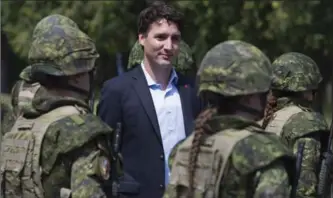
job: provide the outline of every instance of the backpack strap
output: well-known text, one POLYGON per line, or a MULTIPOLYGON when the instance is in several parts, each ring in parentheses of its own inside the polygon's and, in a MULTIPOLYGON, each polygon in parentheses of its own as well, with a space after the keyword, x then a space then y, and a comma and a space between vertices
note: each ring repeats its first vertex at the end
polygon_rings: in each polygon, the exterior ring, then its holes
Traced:
POLYGON ((217 197, 219 195, 220 185, 227 165, 229 161, 229 157, 230 157, 234 148, 237 143, 245 138, 246 138, 252 134, 250 131, 246 130, 242 130, 230 129, 217 134, 211 137, 215 139, 214 150, 216 150, 221 154, 223 159, 221 167, 217 175, 218 176, 216 181, 214 185, 215 189, 214 193, 217 197))
POLYGON ((73 106, 64 106, 56 109, 48 113, 41 116, 36 120, 32 129, 32 131, 35 135, 35 144, 33 152, 33 162, 32 166, 33 168, 36 172, 35 176, 38 183, 39 188, 42 189, 41 176, 42 170, 40 166, 40 158, 42 142, 49 126, 53 123, 61 119, 74 114, 80 114, 80 110, 73 106))
POLYGON ((274 133, 279 136, 281 135, 283 128, 285 124, 289 119, 289 118, 295 114, 299 113, 303 111, 300 107, 293 105, 281 109, 274 113, 273 118, 268 124, 265 130, 266 131, 272 133, 274 133))

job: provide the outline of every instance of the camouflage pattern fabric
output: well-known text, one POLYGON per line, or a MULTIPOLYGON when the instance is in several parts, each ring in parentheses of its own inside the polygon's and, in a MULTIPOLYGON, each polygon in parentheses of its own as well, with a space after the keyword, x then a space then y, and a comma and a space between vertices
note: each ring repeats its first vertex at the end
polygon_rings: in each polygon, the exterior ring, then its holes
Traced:
MULTIPOLYGON (((40 152, 41 152, 40 164, 43 176, 41 181, 44 192, 43 197, 60 197, 60 193, 71 189, 71 198, 94 197, 107 197, 107 193, 103 189, 103 184, 109 181, 110 174, 110 160, 106 157, 112 149, 108 147, 105 141, 111 134, 113 130, 106 125, 98 118, 89 112, 86 101, 76 98, 57 95, 43 87, 39 87, 33 98, 17 98, 18 105, 23 105, 24 108, 20 109, 22 116, 33 120, 62 106, 71 105, 81 109, 81 114, 76 114, 72 116, 68 116, 52 123, 46 130, 40 152)), ((56 76, 73 75, 91 71, 95 66, 95 61, 98 56, 95 45, 87 35, 77 28, 76 24, 69 19, 60 15, 52 15, 41 20, 35 29, 31 48, 29 54, 29 60, 32 64, 20 74, 29 81, 35 81, 34 76, 35 73, 44 73, 56 76)), ((28 84, 23 90, 28 91, 29 87, 28 84)), ((37 84, 31 84, 30 88, 37 84)))
MULTIPOLYGON (((32 44, 28 56, 31 67, 27 67, 28 71, 23 70, 22 78, 28 74, 33 75, 36 73, 42 73, 55 76, 69 76, 91 71, 95 66, 95 62, 99 55, 96 50, 94 42, 84 33, 72 24, 72 20, 68 19, 67 22, 61 19, 62 25, 54 22, 58 20, 54 20, 44 19, 35 30, 34 32, 32 44)), ((51 19, 57 16, 52 15, 51 19)))
MULTIPOLYGON (((68 18, 64 16, 56 14, 43 18, 41 21, 40 20, 34 29, 33 32, 33 38, 34 40, 37 36, 42 34, 46 31, 53 26, 57 25, 68 26, 75 28, 78 28, 77 24, 75 22, 68 18)), ((32 80, 31 77, 31 66, 27 66, 20 74, 20 78, 28 82, 32 80)))
POLYGON ((172 149, 169 156, 168 160, 168 164, 170 171, 172 168, 173 161, 177 152, 178 148, 181 144, 181 143, 185 141, 185 139, 184 139, 180 141, 172 148, 172 149))
POLYGON ((33 31, 33 35, 32 36, 33 40, 37 38, 38 40, 39 36, 40 35, 41 35, 45 32, 46 32, 51 28, 54 26, 68 26, 74 28, 79 29, 78 25, 72 20, 67 17, 57 14, 52 14, 54 15, 50 15, 44 18, 38 22, 33 31))
POLYGON ((0 140, 4 133, 6 133, 11 127, 15 120, 15 117, 11 103, 11 99, 10 95, 2 93, 1 94, 1 129, 0 140))
POLYGON ((144 57, 144 53, 143 48, 138 41, 136 41, 131 50, 129 56, 128 62, 127 69, 131 69, 132 68, 138 64, 142 64, 140 63, 142 62, 144 57))
POLYGON ((1 107, 1 119, 2 121, 5 116, 6 118, 7 113, 11 112, 12 111, 11 98, 9 94, 1 93, 1 99, 0 97, 1 107))
MULTIPOLYGON (((205 136, 200 143, 199 155, 197 162, 194 166, 196 171, 194 182, 195 187, 194 196, 198 198, 203 197, 207 198, 216 197, 230 198, 257 197, 289 197, 290 195, 292 173, 294 170, 293 164, 295 163, 293 155, 290 149, 280 141, 278 135, 267 133, 261 129, 259 125, 253 121, 233 115, 223 115, 213 114, 211 118, 205 122, 205 128, 207 127, 212 135, 205 136), (214 145, 220 144, 217 134, 221 137, 227 137, 229 131, 246 133, 250 134, 235 142, 229 151, 219 150, 218 153, 229 152, 223 154, 226 158, 208 155, 210 149, 201 150, 201 146, 214 145), (219 185, 210 183, 213 177, 221 179, 216 181, 219 185), (218 195, 210 193, 211 185, 212 184, 215 189, 214 193, 218 192, 218 195), (224 161, 227 165, 221 172, 215 172, 223 166, 224 161), (207 164, 207 158, 209 164, 213 164, 208 170, 204 170, 207 164), (211 174, 206 181, 204 177, 207 173, 211 174), (196 186, 203 182, 203 186, 196 186), (212 140, 212 136, 217 138, 212 140), (215 177, 218 175, 222 177, 215 177)), ((269 92, 271 81, 271 67, 270 62, 266 55, 253 45, 242 41, 227 41, 217 45, 207 52, 201 64, 197 75, 198 79, 199 92, 208 91, 223 95, 227 97, 269 92)), ((164 198, 175 198, 180 196, 186 194, 186 185, 189 185, 189 178, 185 179, 180 179, 187 175, 189 168, 189 163, 184 163, 179 156, 189 156, 191 150, 184 146, 188 144, 192 145, 188 138, 182 143, 176 149, 175 159, 168 159, 173 163, 170 183, 165 194, 164 198)))
POLYGON ((13 110, 16 116, 16 118, 19 113, 18 108, 19 98, 19 94, 21 90, 23 85, 26 82, 23 80, 20 80, 16 81, 16 82, 12 88, 11 93, 11 104, 13 108, 13 110))
MULTIPOLYGON (((275 113, 284 108, 293 105, 301 108, 305 111, 296 114, 289 118, 283 127, 281 135, 281 140, 285 142, 294 152, 296 155, 298 146, 300 143, 304 143, 304 150, 302 160, 301 171, 296 194, 300 197, 316 197, 316 188, 318 181, 318 168, 321 162, 321 151, 323 151, 323 145, 325 145, 328 137, 328 127, 323 116, 312 109, 310 102, 300 98, 292 98, 282 97, 277 99, 277 108, 275 109, 275 113)), ((317 89, 320 82, 323 80, 318 67, 314 60, 303 54, 295 52, 289 52, 291 53, 286 53, 277 58, 272 64, 273 72, 272 90, 278 90, 294 92, 299 92, 317 89)), ((270 123, 274 121, 274 117, 270 122, 270 123)))
MULTIPOLYGON (((247 185, 252 185, 253 193, 253 197, 289 197, 291 178, 294 163, 292 154, 288 148, 284 146, 277 136, 271 135, 255 134, 260 131, 259 126, 252 128, 253 135, 237 144, 233 151, 231 158, 232 164, 221 184, 220 188, 222 192, 220 197, 246 197, 249 189, 243 182, 247 180, 248 174, 252 172, 253 176, 247 185), (278 159, 282 156, 286 156, 285 160, 278 159)), ((233 128, 232 122, 237 126, 242 126, 241 124, 231 120, 226 120, 220 119, 218 123, 228 123, 225 127, 233 128)))
MULTIPOLYGON (((195 65, 193 58, 193 54, 189 46, 182 40, 181 39, 180 45, 180 49, 179 53, 177 57, 173 59, 172 63, 175 68, 177 72, 183 72, 194 69, 195 65)), ((144 55, 143 49, 141 45, 140 45, 138 41, 136 41, 130 52, 129 57, 127 68, 128 69, 130 69, 139 64, 143 61, 144 55)))
POLYGON ((282 55, 275 60, 272 64, 273 71, 273 75, 272 90, 281 90, 286 91, 299 92, 309 90, 313 90, 317 89, 319 84, 323 80, 318 67, 316 63, 309 57, 303 54, 295 52, 291 52, 282 55))
MULTIPOLYGON (((229 163, 227 170, 223 175, 223 179, 220 183, 218 197, 229 198, 244 198, 251 192, 252 197, 289 197, 290 189, 290 181, 293 169, 288 166, 294 164, 293 153, 280 141, 278 136, 266 134, 255 122, 248 121, 236 116, 216 116, 206 123, 211 127, 215 134, 219 133, 222 134, 226 130, 232 128, 239 128, 248 130, 253 134, 237 143, 233 149, 229 159, 228 158, 229 163)), ((169 184, 166 192, 163 198, 177 198, 175 186, 169 184)), ((178 153, 182 146, 182 143, 176 148, 178 153)), ((209 141, 204 141, 202 145, 209 145, 209 141)), ((171 177, 175 177, 175 175, 171 175, 171 177)))
POLYGON ((209 91, 226 96, 248 95, 250 94, 267 92, 269 90, 271 82, 271 65, 269 60, 264 53, 262 53, 259 49, 252 45, 242 41, 227 41, 217 45, 207 52, 202 61, 197 75, 199 80, 199 93, 203 91, 209 91))
POLYGON ((9 131, 13 125, 16 119, 20 114, 24 108, 30 108, 32 112, 33 111, 32 102, 33 97, 35 93, 39 88, 40 84, 36 83, 32 85, 28 83, 23 80, 18 80, 13 87, 11 93, 11 97, 10 95, 2 94, 2 98, 1 102, 4 113, 2 119, 2 134, 3 134, 9 131))
POLYGON ((46 174, 43 181, 43 185, 45 192, 45 197, 54 197, 59 196, 60 188, 66 188, 71 189, 72 197, 107 197, 107 194, 103 190, 100 182, 107 182, 110 178, 109 172, 110 170, 110 161, 107 157, 108 152, 112 149, 106 145, 105 139, 111 134, 111 129, 99 119, 90 113, 85 115, 67 117, 53 124, 46 133, 42 149, 41 164, 46 174), (65 155, 59 162, 56 162, 56 158, 65 155), (62 164, 69 165, 64 167, 62 164), (55 137, 57 141, 55 142, 55 137))
POLYGON ((20 74, 19 75, 20 79, 21 79, 27 82, 33 82, 32 75, 31 70, 32 72, 31 68, 32 70, 32 66, 28 65, 30 66, 28 66, 22 70, 20 74))
MULTIPOLYGON (((319 113, 315 112, 309 108, 301 107, 304 111, 293 115, 288 119, 283 127, 281 135, 281 140, 293 150, 294 154, 296 154, 299 143, 304 143, 304 150, 302 160, 302 166, 298 185, 297 190, 297 196, 302 197, 316 197, 316 188, 318 181, 318 172, 317 168, 320 167, 322 151, 327 147, 323 147, 323 139, 325 142, 328 138, 329 133, 329 129, 325 119, 323 115, 319 113)), ((299 105, 291 99, 285 97, 278 99, 278 109, 282 109, 294 105, 299 105)))
POLYGON ((32 102, 33 99, 38 90, 42 88, 45 89, 38 82, 34 83, 29 83, 23 80, 18 80, 20 81, 17 81, 12 90, 12 104, 14 112, 17 118, 21 113, 22 112, 26 110, 24 109, 30 109, 27 111, 31 112, 35 112, 37 114, 39 113, 38 112, 34 110, 34 108, 32 102))

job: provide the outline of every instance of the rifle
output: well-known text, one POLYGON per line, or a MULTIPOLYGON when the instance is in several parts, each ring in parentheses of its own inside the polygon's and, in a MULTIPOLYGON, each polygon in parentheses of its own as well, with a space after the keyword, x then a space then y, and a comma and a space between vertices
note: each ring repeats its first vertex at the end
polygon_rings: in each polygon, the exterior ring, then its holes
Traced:
POLYGON ((326 152, 324 154, 323 159, 321 165, 319 177, 318 187, 317 191, 318 195, 318 198, 325 198, 326 196, 328 183, 329 173, 328 169, 332 168, 333 161, 332 144, 333 132, 333 128, 332 123, 333 125, 333 119, 331 125, 330 129, 330 133, 327 148, 326 152))
POLYGON ((89 101, 89 105, 88 103, 89 108, 94 115, 94 108, 95 104, 94 106, 95 102, 95 95, 94 91, 92 91, 89 101))
POLYGON ((119 194, 119 180, 118 169, 117 165, 119 164, 119 152, 120 146, 121 128, 121 123, 117 123, 116 128, 113 135, 112 141, 112 145, 111 160, 112 158, 111 167, 111 174, 110 172, 111 178, 112 191, 111 196, 113 198, 118 198, 119 194))
POLYGON ((301 170, 302 161, 304 149, 305 142, 301 142, 298 146, 297 152, 296 165, 296 170, 294 179, 291 192, 291 198, 296 198, 296 195, 298 184, 299 179, 301 170))
POLYGON ((92 114, 96 113, 94 112, 95 96, 95 90, 94 92, 95 84, 95 79, 96 69, 94 69, 89 73, 90 81, 90 97, 88 103, 88 105, 90 109, 92 114))

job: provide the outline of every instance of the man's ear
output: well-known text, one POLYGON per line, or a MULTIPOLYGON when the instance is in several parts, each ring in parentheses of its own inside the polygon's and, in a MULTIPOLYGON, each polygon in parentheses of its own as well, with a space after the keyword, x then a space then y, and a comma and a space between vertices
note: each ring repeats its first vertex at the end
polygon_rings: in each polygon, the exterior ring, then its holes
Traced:
POLYGON ((146 36, 143 34, 139 34, 138 37, 138 41, 141 46, 145 46, 144 45, 146 39, 146 36))

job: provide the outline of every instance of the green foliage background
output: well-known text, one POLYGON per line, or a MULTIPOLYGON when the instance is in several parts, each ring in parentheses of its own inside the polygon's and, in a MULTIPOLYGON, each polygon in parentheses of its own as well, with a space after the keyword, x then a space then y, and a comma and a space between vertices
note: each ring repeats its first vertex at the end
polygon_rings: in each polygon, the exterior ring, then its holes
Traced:
MULTIPOLYGON (((197 0, 193 1, 169 1, 185 14, 185 27, 182 32, 183 38, 192 48, 198 65, 207 50, 219 42, 229 39, 241 39, 253 43, 263 50, 272 60, 284 52, 295 51, 307 54, 317 61, 324 77, 324 81, 319 96, 319 103, 328 115, 332 112, 330 107, 332 96, 330 84, 332 78, 333 22, 333 1, 244 1, 236 0, 230 1, 197 0)), ((96 41, 101 57, 99 61, 98 81, 100 86, 107 79, 116 75, 115 58, 115 52, 123 52, 125 57, 136 40, 136 23, 139 12, 147 6, 150 0, 98 1, 3 1, 1 7, 1 18, 2 30, 7 37, 9 43, 8 47, 2 45, 2 50, 12 50, 16 56, 9 56, 8 62, 8 77, 7 86, 11 87, 17 78, 18 72, 26 65, 27 53, 29 48, 31 33, 36 23, 45 16, 54 13, 62 14, 71 18, 96 41)))

